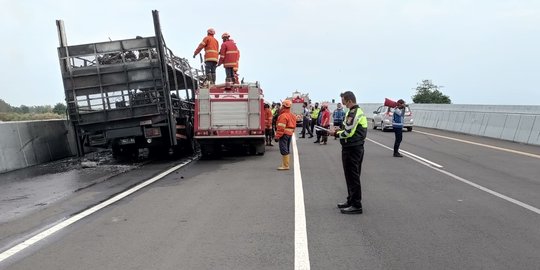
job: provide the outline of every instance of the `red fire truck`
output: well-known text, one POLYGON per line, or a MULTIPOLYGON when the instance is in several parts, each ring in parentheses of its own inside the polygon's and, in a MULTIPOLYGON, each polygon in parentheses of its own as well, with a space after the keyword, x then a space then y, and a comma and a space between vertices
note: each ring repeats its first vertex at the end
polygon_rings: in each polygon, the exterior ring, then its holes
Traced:
POLYGON ((291 112, 296 115, 297 123, 297 127, 301 127, 302 126, 303 118, 303 110, 304 112, 303 103, 305 102, 310 103, 309 95, 307 94, 303 94, 300 92, 297 91, 293 92, 291 97, 287 98, 288 99, 292 101, 291 112))
POLYGON ((223 149, 237 149, 242 148, 248 150, 250 154, 263 155, 265 151, 265 137, 264 133, 265 125, 263 92, 258 83, 247 83, 245 84, 224 84, 212 85, 209 87, 202 87, 197 90, 195 98, 195 111, 194 130, 195 138, 200 146, 203 156, 219 155, 223 149))

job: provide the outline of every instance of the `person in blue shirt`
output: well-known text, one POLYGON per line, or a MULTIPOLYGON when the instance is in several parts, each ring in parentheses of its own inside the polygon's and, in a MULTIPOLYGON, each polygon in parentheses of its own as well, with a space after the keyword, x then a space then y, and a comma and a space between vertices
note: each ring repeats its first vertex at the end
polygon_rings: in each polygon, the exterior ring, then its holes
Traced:
POLYGON ((309 103, 305 102, 303 104, 303 121, 302 126, 301 137, 299 138, 305 138, 306 129, 310 139, 313 137, 313 134, 310 128, 311 120, 310 111, 308 108, 308 104, 309 103))
POLYGON ((395 134, 395 138, 394 149, 393 157, 403 157, 399 152, 400 143, 402 142, 403 135, 403 129, 405 110, 405 104, 404 100, 400 99, 397 101, 397 105, 393 110, 392 126, 395 134))
MULTIPOLYGON (((345 116, 345 112, 344 111, 341 103, 339 103, 337 104, 337 108, 333 113, 333 126, 336 127, 341 128, 342 123, 343 125, 343 120, 345 116)), ((337 139, 337 137, 333 138, 336 139, 337 139)))

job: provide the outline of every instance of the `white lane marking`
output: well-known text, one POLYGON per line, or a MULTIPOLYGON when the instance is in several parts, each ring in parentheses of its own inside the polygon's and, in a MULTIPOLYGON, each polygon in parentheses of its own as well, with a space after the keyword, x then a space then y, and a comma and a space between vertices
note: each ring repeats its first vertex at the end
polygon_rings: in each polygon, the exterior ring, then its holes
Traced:
MULTIPOLYGON (((430 166, 436 167, 439 168, 443 168, 443 166, 431 161, 416 155, 404 150, 400 150, 400 152, 412 159, 419 161, 430 166)), ((372 142, 382 147, 393 151, 393 148, 391 148, 373 140, 368 138, 366 138, 367 140, 372 142)))
POLYGON ((12 256, 46 238, 59 231, 84 218, 116 202, 147 186, 173 172, 181 168, 192 161, 194 159, 190 159, 169 169, 149 179, 144 182, 113 197, 80 213, 75 215, 28 239, 7 250, 0 254, 0 263, 12 256))
POLYGON ((431 167, 431 168, 449 176, 457 180, 472 186, 476 188, 491 194, 507 201, 515 204, 533 212, 537 214, 540 214, 540 209, 537 208, 512 198, 497 192, 482 186, 460 177, 444 170, 437 168, 431 167))
POLYGON ((484 147, 493 149, 512 153, 531 157, 540 159, 540 155, 509 149, 505 148, 498 147, 490 145, 479 143, 474 142, 460 139, 449 137, 431 133, 419 131, 414 130, 413 132, 415 132, 427 135, 456 141, 470 144, 484 147))
POLYGON ((305 211, 303 188, 298 151, 295 135, 293 133, 292 142, 293 149, 294 179, 295 201, 295 245, 294 268, 296 270, 302 269, 306 270, 310 270, 310 264, 308 246, 305 211))
MULTIPOLYGON (((421 160, 414 158, 410 158, 417 162, 424 165, 437 171, 453 178, 459 181, 474 187, 488 193, 500 198, 517 205, 533 212, 540 215, 540 209, 537 208, 507 196, 487 188, 468 180, 451 173, 440 168, 435 167, 421 160)), ((390 148, 370 139, 366 139, 385 148, 390 148)))
MULTIPOLYGON (((443 168, 443 166, 434 162, 430 161, 426 159, 416 155, 404 150, 400 150, 400 152, 413 157, 417 159, 421 160, 435 167, 439 168, 443 168)), ((394 149, 389 148, 392 150, 394 149)))

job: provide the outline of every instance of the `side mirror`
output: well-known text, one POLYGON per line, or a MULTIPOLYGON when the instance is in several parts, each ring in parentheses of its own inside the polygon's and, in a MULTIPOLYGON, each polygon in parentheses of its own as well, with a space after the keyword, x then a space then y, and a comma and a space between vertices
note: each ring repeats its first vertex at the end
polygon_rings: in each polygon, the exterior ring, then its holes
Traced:
POLYGON ((374 114, 378 114, 378 111, 373 111, 374 114))

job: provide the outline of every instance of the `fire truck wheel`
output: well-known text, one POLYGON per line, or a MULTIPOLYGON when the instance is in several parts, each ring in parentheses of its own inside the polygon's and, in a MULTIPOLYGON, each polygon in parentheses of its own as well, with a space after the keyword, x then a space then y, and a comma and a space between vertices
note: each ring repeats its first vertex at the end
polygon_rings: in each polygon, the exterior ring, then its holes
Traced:
POLYGON ((264 142, 262 143, 261 143, 254 145, 254 154, 256 155, 260 155, 260 156, 264 155, 265 151, 265 146, 264 142))

